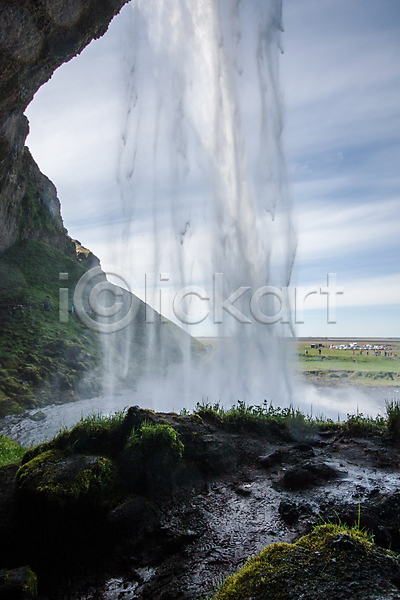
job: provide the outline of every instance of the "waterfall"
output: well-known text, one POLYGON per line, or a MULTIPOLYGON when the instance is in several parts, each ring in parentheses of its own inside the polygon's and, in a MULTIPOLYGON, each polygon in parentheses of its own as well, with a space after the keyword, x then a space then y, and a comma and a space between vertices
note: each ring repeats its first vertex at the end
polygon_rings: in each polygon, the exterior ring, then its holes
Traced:
MULTIPOLYGON (((139 281, 147 274, 146 300, 169 318, 185 315, 209 314, 200 325, 177 323, 191 333, 202 331, 221 340, 201 355, 193 355, 188 335, 183 341, 181 360, 170 367, 164 380, 148 375, 146 386, 154 391, 154 408, 179 408, 206 399, 227 404, 241 399, 256 405, 266 399, 278 404, 291 400, 291 386, 284 333, 290 330, 289 318, 267 324, 254 317, 250 302, 256 291, 269 286, 285 291, 289 284, 295 249, 295 242, 282 146, 283 109, 279 81, 279 55, 281 51, 282 9, 280 0, 133 0, 127 21, 124 40, 125 99, 118 166, 119 199, 123 222, 114 238, 114 248, 120 264, 139 281), (180 302, 171 302, 177 293, 190 285, 193 292, 180 302), (225 310, 221 303, 238 290, 238 299, 225 310)), ((147 361, 157 353, 170 354, 168 344, 162 349, 156 322, 148 322, 144 344, 147 361)), ((275 315, 281 304, 271 293, 260 296, 254 304, 265 315, 275 315)), ((135 359, 131 344, 126 344, 126 370, 135 359)))

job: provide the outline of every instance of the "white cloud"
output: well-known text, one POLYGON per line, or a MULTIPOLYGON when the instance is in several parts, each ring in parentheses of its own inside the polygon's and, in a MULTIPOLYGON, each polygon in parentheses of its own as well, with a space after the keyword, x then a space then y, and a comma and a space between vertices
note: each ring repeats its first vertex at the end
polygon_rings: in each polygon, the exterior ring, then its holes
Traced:
POLYGON ((400 214, 400 202, 398 197, 380 203, 352 206, 350 202, 347 206, 337 206, 326 201, 319 202, 317 207, 311 206, 303 207, 297 211, 298 235, 298 244, 297 261, 314 260, 333 256, 346 258, 347 262, 351 261, 351 254, 362 251, 375 253, 383 247, 387 252, 392 252, 394 248, 398 249, 399 241, 398 237, 400 214))
POLYGON ((315 152, 343 145, 345 147, 374 142, 378 139, 393 138, 400 125, 400 115, 397 97, 400 83, 400 64, 397 58, 400 51, 400 28, 390 23, 390 9, 392 2, 386 0, 381 7, 355 2, 350 6, 348 2, 287 2, 284 9, 286 25, 284 37, 286 49, 281 61, 282 78, 287 109, 287 129, 285 135, 289 152, 293 155, 315 152), (384 25, 372 22, 381 14, 387 21, 384 25), (368 22, 368 10, 371 14, 368 22))
MULTIPOLYGON (((337 282, 339 288, 343 288, 343 294, 336 295, 336 305, 338 309, 349 307, 377 307, 400 306, 400 272, 387 276, 360 278, 353 278, 343 279, 337 282)), ((327 303, 327 296, 319 292, 320 288, 326 286, 326 282, 322 281, 314 281, 304 285, 305 288, 318 287, 318 293, 308 296, 304 303, 304 311, 313 311, 316 309, 326 309, 327 303)))

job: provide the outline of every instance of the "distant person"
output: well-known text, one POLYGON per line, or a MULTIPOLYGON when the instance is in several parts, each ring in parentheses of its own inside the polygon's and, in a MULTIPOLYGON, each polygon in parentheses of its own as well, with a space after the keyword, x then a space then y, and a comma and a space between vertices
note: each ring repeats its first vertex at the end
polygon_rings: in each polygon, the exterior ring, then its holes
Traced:
POLYGON ((50 303, 49 298, 46 298, 44 301, 44 310, 46 311, 50 311, 50 303))
POLYGON ((306 349, 305 352, 306 355, 308 355, 308 349, 306 349))

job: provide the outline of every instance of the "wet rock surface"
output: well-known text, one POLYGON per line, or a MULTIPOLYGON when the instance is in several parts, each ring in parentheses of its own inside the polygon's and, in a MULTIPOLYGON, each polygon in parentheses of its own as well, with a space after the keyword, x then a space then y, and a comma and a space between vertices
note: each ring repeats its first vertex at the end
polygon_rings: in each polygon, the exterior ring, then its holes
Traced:
MULTIPOLYGON (((210 597, 225 578, 239 569, 249 558, 275 542, 293 542, 323 520, 340 521, 351 526, 358 523, 372 532, 378 545, 396 551, 400 549, 400 474, 397 448, 394 442, 380 437, 349 438, 341 434, 318 436, 307 443, 244 433, 229 433, 214 423, 195 417, 146 413, 156 423, 168 423, 174 427, 185 446, 183 457, 167 474, 168 485, 131 488, 112 498, 112 504, 90 520, 90 513, 71 512, 63 526, 45 529, 46 515, 33 517, 21 527, 21 505, 15 504, 17 480, 15 467, 0 470, 3 492, 0 498, 1 530, 12 542, 9 551, 1 550, 1 565, 13 568, 28 564, 38 575, 39 594, 42 598, 105 599, 197 599, 210 597), (49 551, 41 553, 36 549, 44 543, 43 530, 49 551)), ((94 469, 97 458, 82 453, 81 457, 62 462, 57 472, 59 476, 94 469)), ((398 598, 393 580, 381 590, 393 590, 382 597, 398 598)), ((331 598, 348 597, 350 581, 331 598)), ((140 418, 141 410, 129 413, 130 425, 140 418)), ((305 598, 305 588, 286 597, 305 598)), ((346 538, 339 538, 336 547, 347 545, 346 538)), ((80 511, 88 510, 88 505, 81 505, 80 511)))

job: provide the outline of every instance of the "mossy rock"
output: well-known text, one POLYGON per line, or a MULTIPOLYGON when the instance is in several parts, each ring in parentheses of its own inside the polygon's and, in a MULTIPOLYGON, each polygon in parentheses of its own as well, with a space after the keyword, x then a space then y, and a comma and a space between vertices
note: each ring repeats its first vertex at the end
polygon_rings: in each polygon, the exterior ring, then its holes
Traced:
POLYGON ((318 528, 312 533, 301 538, 295 544, 278 543, 268 546, 258 555, 248 560, 240 572, 228 578, 214 597, 214 600, 286 600, 292 599, 324 600, 328 597, 332 600, 347 598, 364 600, 376 598, 400 599, 400 561, 396 555, 373 544, 364 533, 334 525, 325 525, 318 528))
POLYGON ((51 440, 28 450, 23 457, 22 461, 23 465, 39 455, 50 450, 56 450, 64 454, 86 454, 111 457, 115 460, 124 449, 128 439, 132 434, 132 430, 139 430, 144 422, 148 423, 155 419, 153 412, 134 406, 125 411, 117 411, 114 415, 106 416, 93 414, 81 419, 78 423, 69 430, 65 430, 51 440))
POLYGON ((0 598, 10 600, 27 600, 36 597, 37 593, 37 579, 36 575, 29 566, 25 566, 16 569, 0 571, 0 598))
POLYGON ((117 475, 117 471, 113 461, 105 457, 74 455, 66 455, 57 450, 49 450, 40 454, 20 467, 17 473, 17 490, 20 498, 29 501, 34 499, 44 507, 74 508, 78 505, 92 505, 98 508, 109 504, 115 490, 117 475))

